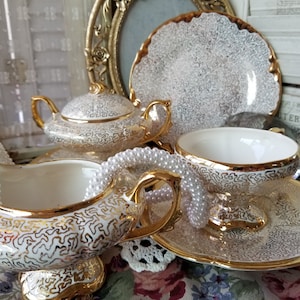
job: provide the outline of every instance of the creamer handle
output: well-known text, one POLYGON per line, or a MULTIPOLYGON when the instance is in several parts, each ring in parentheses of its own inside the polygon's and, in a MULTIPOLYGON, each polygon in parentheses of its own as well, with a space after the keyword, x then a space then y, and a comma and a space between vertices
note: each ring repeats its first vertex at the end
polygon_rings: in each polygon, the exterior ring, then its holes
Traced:
MULTIPOLYGON (((131 230, 122 241, 134 239, 154 234, 159 231, 166 231, 174 227, 175 224, 181 216, 182 212, 180 208, 181 196, 181 189, 180 185, 181 179, 179 175, 169 171, 155 170, 144 174, 136 186, 128 195, 136 204, 140 204, 140 194, 141 190, 154 185, 160 182, 164 182, 168 184, 171 188, 173 192, 173 198, 171 206, 168 212, 161 218, 153 223, 149 222, 147 225, 137 228, 134 223, 131 230)), ((149 214, 149 209, 147 204, 144 210, 144 214, 149 214)))
POLYGON ((164 109, 166 113, 166 117, 163 124, 162 125, 158 132, 153 135, 152 136, 150 132, 147 132, 145 138, 143 142, 146 143, 150 141, 153 141, 157 143, 158 138, 168 132, 172 125, 171 118, 171 102, 168 100, 152 100, 154 101, 150 102, 143 113, 142 117, 147 120, 147 119, 151 118, 150 116, 150 112, 153 107, 157 105, 161 105, 164 109))

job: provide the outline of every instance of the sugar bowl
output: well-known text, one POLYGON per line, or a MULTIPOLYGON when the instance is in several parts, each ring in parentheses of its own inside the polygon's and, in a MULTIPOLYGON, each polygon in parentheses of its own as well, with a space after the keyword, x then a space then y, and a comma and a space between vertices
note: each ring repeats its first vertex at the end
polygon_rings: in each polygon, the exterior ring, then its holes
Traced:
POLYGON ((154 100, 142 111, 138 108, 139 104, 138 101, 133 103, 124 97, 115 93, 99 83, 92 83, 90 87, 89 93, 78 97, 70 101, 60 112, 52 100, 45 96, 33 96, 31 100, 33 118, 38 126, 42 128, 51 141, 62 146, 73 150, 84 151, 92 151, 96 152, 114 154, 125 149, 140 145, 157 138, 167 132, 171 124, 171 120, 170 101, 154 100), (157 106, 161 106, 165 111, 165 119, 160 128, 153 126, 153 120, 151 117, 151 111, 157 109, 157 106), (44 121, 41 115, 39 105, 40 102, 46 103, 52 113, 52 117, 48 120, 44 121))

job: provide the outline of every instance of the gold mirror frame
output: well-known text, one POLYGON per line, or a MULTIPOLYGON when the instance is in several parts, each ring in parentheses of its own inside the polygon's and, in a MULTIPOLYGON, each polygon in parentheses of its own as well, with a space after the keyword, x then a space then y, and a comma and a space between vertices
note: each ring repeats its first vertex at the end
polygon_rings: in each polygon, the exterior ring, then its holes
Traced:
MULTIPOLYGON (((132 5, 138 0, 96 0, 90 15, 87 31, 85 52, 87 69, 90 83, 101 82, 112 88, 118 93, 124 96, 128 97, 128 92, 125 86, 126 84, 122 78, 120 66, 120 41, 121 31, 132 5)), ((195 6, 195 10, 205 10, 223 12, 234 15, 233 9, 228 0, 188 0, 195 6)), ((149 28, 149 33, 156 27, 156 26, 149 28)))

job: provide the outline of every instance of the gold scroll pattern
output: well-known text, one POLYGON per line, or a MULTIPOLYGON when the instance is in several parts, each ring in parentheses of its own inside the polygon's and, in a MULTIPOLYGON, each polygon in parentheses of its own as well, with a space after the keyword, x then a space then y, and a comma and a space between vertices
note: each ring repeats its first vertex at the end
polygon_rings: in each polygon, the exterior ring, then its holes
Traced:
POLYGON ((99 257, 93 257, 95 258, 80 261, 74 265, 68 267, 64 269, 54 270, 44 270, 22 273, 20 276, 20 280, 22 288, 22 292, 25 299, 37 299, 43 297, 43 299, 69 299, 77 295, 84 295, 96 290, 103 284, 105 278, 104 265, 99 257))
POLYGON ((8 216, 3 213, 0 219, 0 269, 20 271, 27 271, 51 268, 61 268, 69 265, 80 259, 86 259, 99 255, 107 248, 112 246, 117 242, 128 232, 137 212, 127 202, 120 200, 120 196, 113 194, 111 197, 103 199, 94 204, 71 213, 47 219, 40 219, 8 216), (127 209, 130 209, 132 216, 128 216, 127 209))

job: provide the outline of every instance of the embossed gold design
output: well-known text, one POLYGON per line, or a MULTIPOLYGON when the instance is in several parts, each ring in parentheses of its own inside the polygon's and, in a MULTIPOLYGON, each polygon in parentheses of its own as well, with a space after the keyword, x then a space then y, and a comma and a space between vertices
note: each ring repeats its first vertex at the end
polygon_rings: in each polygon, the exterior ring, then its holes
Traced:
POLYGON ((200 0, 199 3, 200 6, 202 10, 214 11, 219 12, 227 13, 233 15, 234 15, 234 13, 233 9, 230 4, 229 1, 225 0, 226 1, 218 0, 200 0))
MULTIPOLYGON (((240 230, 229 232, 224 232, 216 231, 210 228, 196 229, 191 226, 186 216, 182 217, 173 231, 167 232, 162 232, 152 235, 154 240, 167 249, 179 256, 191 261, 202 263, 207 263, 227 268, 228 269, 256 271, 261 270, 269 270, 299 266, 300 262, 300 241, 299 237, 300 207, 299 196, 300 182, 292 179, 286 179, 278 182, 271 182, 266 188, 265 192, 270 198, 270 207, 268 214, 272 221, 267 224, 261 231, 248 231, 240 230)), ((157 208, 149 221, 146 216, 142 219, 146 224, 160 216, 168 206, 167 203, 157 208)))
POLYGON ((151 141, 157 142, 157 141, 160 137, 168 132, 172 125, 171 110, 171 102, 167 100, 168 101, 158 100, 153 100, 146 108, 142 115, 142 117, 146 120, 151 119, 150 114, 152 108, 156 105, 161 105, 164 109, 166 113, 166 117, 162 125, 158 131, 158 132, 153 135, 152 133, 147 130, 144 137, 143 142, 144 143, 151 141))
MULTIPOLYGON (((178 219, 180 212, 180 176, 168 171, 157 170, 144 173, 137 182, 128 182, 114 177, 113 183, 97 196, 75 205, 76 210, 71 206, 59 209, 35 211, 18 210, 1 206, 0 214, 0 249, 1 255, 0 270, 12 270, 16 272, 22 272, 21 279, 25 299, 35 299, 36 295, 47 293, 46 299, 60 299, 80 294, 91 293, 101 285, 104 277, 102 264, 97 257, 105 250, 120 242, 153 234, 178 219), (160 219, 136 229, 136 225, 146 206, 145 189, 162 182, 169 185, 173 192, 172 203, 167 212, 160 219)), ((36 170, 41 164, 29 166, 36 170)), ((49 162, 45 165, 54 164, 57 162, 49 162)), ((23 167, 25 172, 29 168, 23 167)))
POLYGON ((151 224, 143 226, 139 228, 135 228, 128 234, 126 236, 125 240, 136 239, 134 238, 146 236, 156 233, 158 230, 163 229, 161 230, 169 229, 178 221, 182 214, 180 209, 181 201, 181 192, 180 179, 179 175, 170 172, 160 171, 158 170, 154 172, 148 172, 148 175, 145 176, 143 182, 135 187, 131 192, 127 193, 128 196, 135 199, 135 203, 139 203, 139 195, 142 188, 146 188, 162 181, 167 183, 171 187, 173 191, 173 195, 177 195, 177 201, 173 201, 169 213, 159 220, 151 224))
POLYGON ((126 196, 118 191, 119 187, 114 183, 113 188, 108 188, 99 196, 85 202, 83 208, 73 209, 62 209, 66 214, 56 214, 54 209, 51 214, 35 211, 26 218, 26 211, 17 210, 1 207, 0 230, 0 242, 1 256, 0 269, 8 269, 17 271, 36 270, 47 268, 63 268, 76 261, 80 258, 86 259, 99 255, 103 250, 112 246, 121 239, 128 239, 151 234, 164 227, 179 209, 180 204, 180 177, 172 172, 158 171, 146 172, 131 191, 127 189, 126 196), (173 201, 169 211, 163 218, 147 227, 135 228, 136 223, 143 211, 145 205, 145 201, 141 191, 148 186, 161 181, 166 182, 173 190, 173 201), (22 251, 25 244, 27 251, 22 251))
POLYGON ((107 75, 107 65, 110 55, 107 49, 107 43, 109 35, 111 24, 112 13, 111 0, 96 0, 91 12, 87 28, 86 39, 86 45, 84 51, 86 59, 86 64, 90 83, 102 82, 110 86, 109 78, 107 75), (96 22, 99 14, 100 14, 99 19, 100 24, 96 25, 96 22))
POLYGON ((95 257, 81 261, 74 265, 68 267, 63 270, 59 269, 49 270, 42 270, 23 273, 20 274, 20 281, 22 288, 23 299, 32 300, 39 299, 40 297, 44 297, 43 299, 55 300, 64 299, 70 299, 76 296, 83 296, 94 292, 100 288, 104 283, 105 275, 104 265, 99 257, 95 257), (34 287, 31 282, 36 282, 34 287))
POLYGON ((45 96, 33 96, 31 99, 31 105, 33 117, 37 125, 43 129, 51 141, 60 145, 81 150, 113 153, 110 151, 121 151, 125 149, 140 145, 150 141, 156 140, 168 132, 171 126, 171 109, 169 100, 152 100, 144 110, 138 108, 138 103, 135 105, 120 95, 116 95, 113 91, 109 90, 101 83, 92 83, 90 89, 94 92, 86 95, 86 97, 77 98, 67 106, 60 113, 52 100, 45 96), (161 106, 165 112, 165 118, 158 128, 153 129, 153 121, 151 117, 152 108, 161 106), (41 115, 39 102, 45 102, 53 116, 45 122, 41 115), (81 105, 86 99, 86 105, 81 105))
MULTIPOLYGON (((276 169, 282 168, 286 166, 292 170, 296 169, 298 164, 297 159, 297 155, 294 155, 281 160, 271 162, 263 163, 257 163, 252 165, 248 164, 241 165, 230 163, 226 163, 226 166, 224 163, 215 161, 210 161, 196 156, 186 151, 181 147, 177 144, 175 147, 177 152, 191 161, 196 164, 200 164, 206 166, 199 170, 205 174, 210 172, 205 171, 207 168, 211 168, 229 171, 244 172, 251 172, 256 171, 254 172, 264 171, 268 169, 273 169, 267 174, 257 174, 255 180, 258 182, 264 180, 264 177, 271 179, 274 175, 276 173, 276 169)), ((286 170, 282 169, 283 176, 286 170)), ((220 174, 224 174, 221 171, 220 174)))

